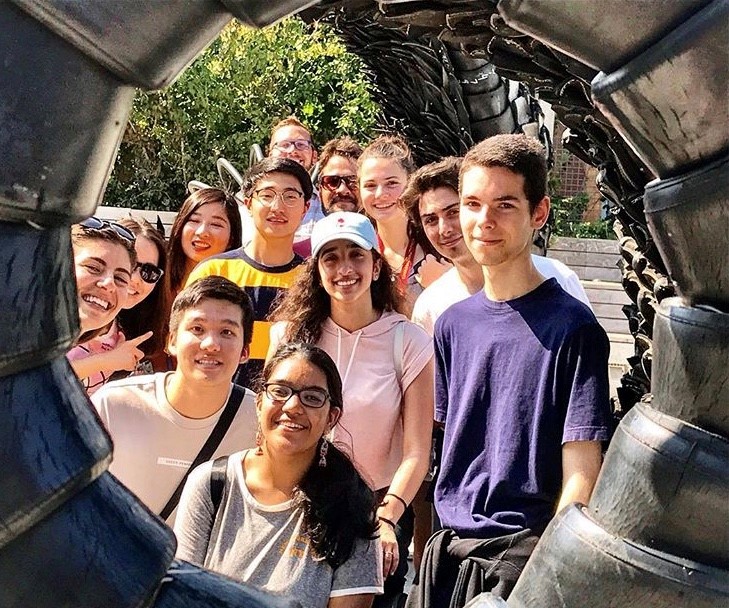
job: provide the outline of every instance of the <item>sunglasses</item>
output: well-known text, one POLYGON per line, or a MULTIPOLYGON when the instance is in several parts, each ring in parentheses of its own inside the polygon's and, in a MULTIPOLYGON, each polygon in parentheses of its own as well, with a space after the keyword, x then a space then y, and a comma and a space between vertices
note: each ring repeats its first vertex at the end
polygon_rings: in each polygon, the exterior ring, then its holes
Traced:
POLYGON ((139 271, 140 276, 144 282, 151 284, 157 283, 164 273, 164 270, 150 263, 140 263, 134 269, 139 271))
POLYGON ((330 191, 334 191, 339 188, 342 183, 345 183, 348 189, 353 190, 357 189, 357 177, 353 175, 349 176, 329 175, 320 177, 320 182, 321 186, 330 191))
POLYGON ((102 220, 94 216, 92 216, 80 222, 80 225, 86 229, 93 230, 101 230, 109 228, 113 230, 117 235, 134 244, 136 238, 132 232, 118 223, 102 220))

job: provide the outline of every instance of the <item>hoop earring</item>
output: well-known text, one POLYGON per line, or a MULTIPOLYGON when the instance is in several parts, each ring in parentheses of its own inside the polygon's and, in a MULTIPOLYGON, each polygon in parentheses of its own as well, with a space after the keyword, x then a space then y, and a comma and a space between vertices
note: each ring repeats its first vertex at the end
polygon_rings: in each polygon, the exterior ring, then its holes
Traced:
POLYGON ((320 447, 319 454, 319 464, 318 462, 319 467, 326 467, 327 462, 326 458, 328 451, 329 442, 327 441, 326 437, 322 437, 322 443, 320 447))

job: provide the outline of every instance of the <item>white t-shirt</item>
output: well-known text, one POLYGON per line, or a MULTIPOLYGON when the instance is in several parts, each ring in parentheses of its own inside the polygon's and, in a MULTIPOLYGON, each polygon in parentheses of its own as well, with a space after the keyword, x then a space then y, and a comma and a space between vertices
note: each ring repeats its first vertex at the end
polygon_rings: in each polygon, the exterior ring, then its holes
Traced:
MULTIPOLYGON (((465 299, 471 295, 461 280, 456 268, 452 268, 431 284, 416 300, 412 315, 412 321, 425 329, 430 335, 434 335, 434 326, 436 321, 444 311, 452 305, 465 299)), ((532 254, 532 262, 541 275, 548 279, 554 277, 565 291, 591 308, 587 295, 575 272, 560 261, 542 256, 532 254)))
POLYGON ((298 601, 304 608, 326 608, 330 597, 382 593, 382 551, 379 539, 356 541, 353 555, 335 570, 326 561, 314 555, 303 526, 303 509, 290 500, 276 505, 263 505, 252 496, 247 486, 242 462, 246 452, 239 452, 229 457, 226 475, 227 490, 215 516, 210 495, 210 479, 212 462, 202 464, 191 473, 182 495, 175 530, 178 539, 177 558, 205 567, 257 588, 298 601))
MULTIPOLYGON (((164 389, 165 377, 172 372, 141 376, 134 376, 106 384, 93 395, 92 402, 112 438, 114 446, 113 458, 109 471, 133 492, 154 512, 159 514, 166 504, 214 428, 223 410, 203 419, 192 419, 181 415, 169 404, 164 389)), ((254 447, 257 424, 254 393, 245 388, 245 395, 236 415, 213 457, 229 454, 244 449, 254 447)), ((175 517, 174 510, 167 521, 171 525, 175 517)))

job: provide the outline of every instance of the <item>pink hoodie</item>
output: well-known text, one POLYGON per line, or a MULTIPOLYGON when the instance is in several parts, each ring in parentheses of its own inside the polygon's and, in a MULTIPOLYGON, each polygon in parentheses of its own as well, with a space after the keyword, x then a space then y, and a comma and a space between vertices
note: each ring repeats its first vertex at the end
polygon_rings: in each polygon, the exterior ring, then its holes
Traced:
MULTIPOLYGON (((402 396, 404 392, 433 357, 433 342, 426 332, 399 313, 386 312, 375 322, 361 329, 351 333, 338 326, 329 317, 324 323, 318 346, 325 350, 335 362, 343 380, 344 410, 340 422, 334 430, 336 443, 343 444, 360 472, 373 489, 388 487, 402 459, 403 431, 401 412, 402 396), (395 366, 395 328, 400 323, 404 323, 402 346, 402 387, 398 381, 395 366)), ((278 322, 271 330, 271 341, 280 342, 286 325, 278 322)))

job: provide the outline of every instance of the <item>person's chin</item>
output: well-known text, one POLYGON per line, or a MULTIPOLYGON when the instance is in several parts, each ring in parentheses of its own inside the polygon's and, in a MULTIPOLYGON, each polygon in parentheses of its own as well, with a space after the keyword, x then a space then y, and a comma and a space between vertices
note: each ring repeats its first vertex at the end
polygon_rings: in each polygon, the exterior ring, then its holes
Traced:
POLYGON ((337 203, 332 205, 329 210, 329 213, 336 212, 353 212, 355 213, 359 211, 357 204, 355 203, 341 202, 343 203, 337 203))

